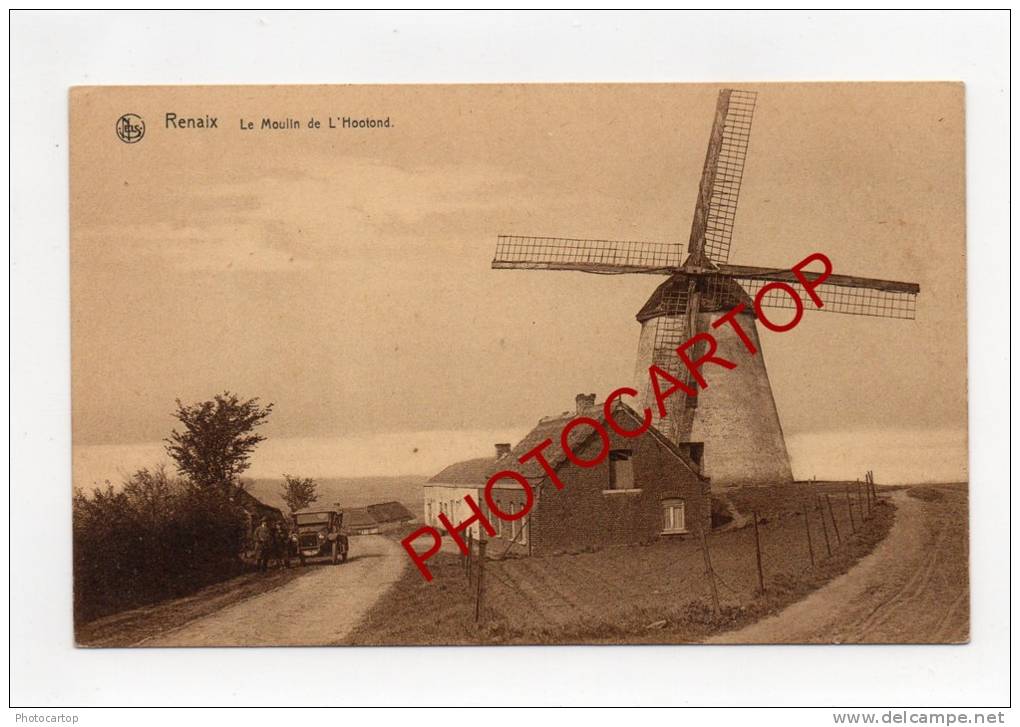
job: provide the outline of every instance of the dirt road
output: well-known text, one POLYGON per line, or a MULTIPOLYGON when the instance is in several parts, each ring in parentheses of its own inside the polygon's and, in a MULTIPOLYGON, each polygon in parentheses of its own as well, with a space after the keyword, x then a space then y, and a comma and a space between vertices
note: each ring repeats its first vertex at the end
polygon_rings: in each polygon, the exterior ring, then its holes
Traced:
POLYGON ((351 537, 351 556, 347 563, 340 565, 308 565, 309 572, 276 589, 237 603, 171 631, 143 640, 135 645, 150 647, 185 646, 258 646, 329 645, 345 638, 358 621, 400 576, 408 560, 397 542, 379 535, 351 537))
POLYGON ((969 590, 968 583, 967 494, 964 486, 915 487, 892 494, 897 506, 895 523, 885 540, 853 568, 818 591, 777 614, 745 628, 716 636, 707 643, 960 643, 969 640, 969 590))

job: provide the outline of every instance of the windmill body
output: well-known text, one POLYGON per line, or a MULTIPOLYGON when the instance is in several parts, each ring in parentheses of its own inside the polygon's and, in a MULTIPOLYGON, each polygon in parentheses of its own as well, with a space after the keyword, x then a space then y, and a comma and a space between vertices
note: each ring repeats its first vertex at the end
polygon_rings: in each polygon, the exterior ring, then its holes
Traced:
MULTIPOLYGON (((643 274, 668 276, 636 315, 641 326, 636 371, 637 389, 645 404, 657 411, 648 376, 649 366, 656 365, 694 389, 696 385, 676 353, 677 347, 699 333, 709 332, 716 342, 718 356, 740 364, 733 370, 706 369, 707 387, 699 388, 697 397, 671 396, 667 401, 667 414, 655 425, 675 441, 704 442, 703 467, 715 487, 752 484, 771 485, 793 481, 790 462, 757 331, 756 309, 794 307, 790 297, 772 284, 779 282, 808 302, 809 296, 791 270, 728 264, 728 260, 757 94, 727 89, 720 90, 686 253, 680 244, 500 235, 492 265, 495 269, 562 270, 601 274, 643 274), (736 317, 757 352, 752 355, 730 325, 712 325, 741 302, 746 307, 736 317)), ((832 274, 815 290, 824 302, 823 312, 913 320, 919 286, 912 283, 832 274)), ((698 357, 700 343, 691 350, 698 357)))
MULTIPOLYGON (((680 398, 679 405, 667 408, 667 416, 655 425, 676 441, 703 442, 702 472, 712 478, 714 488, 743 484, 784 483, 792 481, 792 470, 757 330, 753 305, 745 292, 734 283, 730 293, 718 300, 702 300, 695 324, 698 331, 711 331, 717 343, 717 355, 739 364, 734 370, 706 369, 708 387, 699 391, 696 399, 680 398), (733 327, 725 323, 716 328, 712 325, 741 301, 747 307, 735 317, 759 353, 751 356, 733 327)), ((687 331, 686 313, 669 313, 673 299, 689 288, 690 280, 684 274, 676 274, 658 287, 636 317, 641 326, 633 385, 644 405, 655 411, 656 407, 648 373, 653 364, 681 376, 674 363, 664 356, 663 331, 687 331)))

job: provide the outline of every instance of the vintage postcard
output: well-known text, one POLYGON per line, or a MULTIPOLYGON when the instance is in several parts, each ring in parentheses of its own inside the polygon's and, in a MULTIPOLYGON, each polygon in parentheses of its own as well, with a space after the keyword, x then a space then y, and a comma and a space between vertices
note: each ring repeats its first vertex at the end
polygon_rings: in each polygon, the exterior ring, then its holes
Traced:
POLYGON ((954 83, 766 84, 722 80, 715 84, 77 87, 70 92, 74 625, 79 646, 173 646, 732 643, 959 643, 969 641, 967 378, 964 211, 964 86, 954 83))

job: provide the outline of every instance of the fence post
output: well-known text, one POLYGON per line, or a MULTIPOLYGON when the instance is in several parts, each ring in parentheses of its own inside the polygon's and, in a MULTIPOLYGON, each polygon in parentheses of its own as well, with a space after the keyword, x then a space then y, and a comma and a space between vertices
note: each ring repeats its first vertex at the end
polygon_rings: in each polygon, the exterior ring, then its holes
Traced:
POLYGON ((760 540, 758 524, 758 516, 756 511, 752 511, 754 522, 754 529, 756 549, 756 557, 759 585, 759 591, 762 595, 765 593, 762 564, 760 540))
POLYGON ((475 548, 474 543, 474 536, 469 528, 467 543, 468 548, 466 568, 466 572, 467 582, 469 586, 472 584, 472 571, 473 567, 472 560, 475 548))
POLYGON ((804 506, 804 517, 807 541, 812 568, 815 566, 815 559, 810 531, 808 512, 808 507, 804 506))
POLYGON ((866 503, 862 504, 861 484, 858 482, 856 489, 856 496, 858 509, 862 519, 862 522, 870 519, 870 503, 866 503))
POLYGON ((841 539, 837 523, 834 516, 834 512, 831 504, 831 500, 828 494, 824 495, 828 508, 831 522, 833 526, 837 542, 837 547, 841 546, 841 539))
POLYGON ((715 579, 714 571, 712 567, 704 529, 704 525, 700 529, 700 539, 705 567, 705 571, 710 583, 713 606, 713 611, 716 618, 720 616, 720 607, 717 587, 715 579))
POLYGON ((825 518, 825 513, 820 501, 820 496, 816 495, 816 508, 820 515, 825 543, 828 556, 831 557, 832 553, 825 518))
POLYGON ((486 554, 487 541, 479 537, 478 548, 478 565, 476 594, 475 613, 475 622, 478 623, 481 619, 484 595, 484 577, 486 554))
POLYGON ((849 487, 847 485, 845 488, 845 493, 848 509, 849 517, 853 534, 856 534, 857 530, 854 516, 852 508, 852 503, 849 491, 849 487))

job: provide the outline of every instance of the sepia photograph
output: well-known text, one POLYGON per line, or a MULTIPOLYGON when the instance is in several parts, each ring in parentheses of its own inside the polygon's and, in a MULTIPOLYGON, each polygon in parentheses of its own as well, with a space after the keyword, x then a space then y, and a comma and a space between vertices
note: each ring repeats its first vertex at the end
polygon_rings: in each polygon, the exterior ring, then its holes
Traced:
POLYGON ((1012 712, 1013 504, 1011 493, 1010 10, 704 9, 687 10, 135 9, 13 10, 9 13, 9 288, 8 705, 10 723, 161 727, 367 721, 388 727, 429 709, 494 727, 581 721, 585 727, 612 727, 636 707, 666 723, 749 727, 1001 725, 1012 712))
POLYGON ((77 647, 172 647, 643 644, 964 644, 970 640, 968 417, 963 83, 770 83, 724 80, 706 83, 206 86, 79 86, 69 90, 73 620, 77 647))

